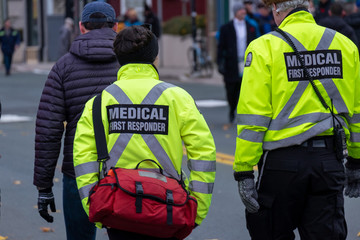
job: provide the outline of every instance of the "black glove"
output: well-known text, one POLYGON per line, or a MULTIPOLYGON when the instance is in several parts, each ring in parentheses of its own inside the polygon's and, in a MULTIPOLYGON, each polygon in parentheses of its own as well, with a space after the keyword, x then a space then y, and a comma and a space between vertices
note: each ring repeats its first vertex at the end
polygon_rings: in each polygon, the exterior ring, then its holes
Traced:
POLYGON ((48 222, 53 222, 53 218, 48 212, 48 205, 50 205, 50 208, 52 212, 56 212, 55 202, 54 200, 54 196, 51 188, 46 188, 48 189, 39 190, 38 201, 38 209, 40 216, 46 220, 48 222))
POLYGON ((238 188, 241 199, 245 206, 248 212, 252 213, 256 213, 259 209, 260 207, 258 202, 257 201, 258 195, 255 186, 253 171, 249 171, 245 172, 237 172, 234 174, 235 178, 238 182, 238 188))
POLYGON ((350 157, 348 157, 346 165, 346 176, 345 191, 345 195, 351 198, 356 198, 360 197, 360 159, 354 159, 350 157))

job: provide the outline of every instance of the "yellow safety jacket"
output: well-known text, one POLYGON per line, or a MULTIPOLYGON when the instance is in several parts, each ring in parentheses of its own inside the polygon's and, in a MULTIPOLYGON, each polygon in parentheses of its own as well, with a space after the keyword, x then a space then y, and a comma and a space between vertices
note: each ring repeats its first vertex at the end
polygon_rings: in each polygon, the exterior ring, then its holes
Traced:
MULTIPOLYGON (((237 109, 238 119, 235 161, 233 166, 234 172, 251 171, 258 162, 264 151, 295 145, 299 145, 310 138, 323 135, 333 135, 333 120, 330 111, 325 109, 305 75, 291 47, 278 32, 272 32, 251 42, 245 53, 245 67, 240 96, 237 109)), ((359 54, 357 48, 353 42, 338 32, 317 25, 310 13, 304 10, 298 10, 286 17, 278 27, 286 32, 304 59, 307 67, 318 89, 328 105, 332 107, 331 98, 333 102, 333 110, 342 124, 347 135, 349 156, 360 159, 360 95, 359 54)))
MULTIPOLYGON (((160 81, 157 71, 151 64, 127 64, 120 68, 117 81, 102 92, 102 117, 110 159, 106 162, 108 170, 112 166, 130 169, 134 169, 141 160, 152 159, 159 163, 164 169, 167 175, 180 179, 183 154, 182 141, 187 151, 187 165, 190 171, 190 176, 186 183, 192 196, 198 200, 198 206, 196 223, 200 224, 207 214, 211 201, 216 169, 216 154, 214 141, 211 133, 202 115, 197 108, 193 99, 186 91, 174 85, 160 81)), ((74 165, 77 184, 84 209, 88 213, 89 209, 88 202, 89 190, 97 183, 99 166, 97 159, 97 153, 94 136, 92 112, 94 98, 86 103, 83 113, 78 123, 74 141, 74 165)), ((154 169, 157 167, 152 163, 144 162, 139 166, 143 169, 154 169)))

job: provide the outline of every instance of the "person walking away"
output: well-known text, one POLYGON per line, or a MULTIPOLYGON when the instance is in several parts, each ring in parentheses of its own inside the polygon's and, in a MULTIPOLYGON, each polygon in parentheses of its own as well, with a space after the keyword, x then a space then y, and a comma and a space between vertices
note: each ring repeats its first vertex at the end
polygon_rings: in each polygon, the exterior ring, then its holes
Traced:
MULTIPOLYGON (((181 166, 183 157, 182 142, 184 143, 187 153, 187 162, 190 172, 189 180, 184 182, 192 195, 197 199, 198 205, 195 223, 199 226, 206 216, 210 207, 215 176, 216 166, 216 152, 213 138, 204 118, 198 109, 192 97, 184 90, 174 85, 159 80, 159 74, 154 64, 158 53, 158 42, 156 36, 147 28, 143 26, 132 26, 124 29, 117 35, 114 44, 114 50, 120 65, 117 81, 103 91, 101 95, 102 117, 110 158, 106 163, 108 170, 112 167, 134 169, 142 159, 150 159, 155 161, 166 170, 168 175, 178 179, 182 174, 181 166), (130 127, 144 121, 152 123, 162 122, 164 127, 154 131, 150 128, 138 128, 130 127), (113 115, 105 115, 106 109, 112 112, 120 108, 124 112, 129 112, 135 108, 144 113, 131 117, 127 114, 113 115), (146 120, 148 108, 153 109, 162 109, 158 116, 154 113, 152 121, 146 120), (120 128, 116 126, 115 122, 124 122, 120 128)), ((74 162, 77 184, 85 211, 89 214, 89 191, 97 182, 99 178, 96 143, 95 144, 92 114, 94 98, 88 101, 77 126, 74 142, 74 162)), ((112 228, 107 228, 109 239, 138 240, 152 240, 157 238, 112 228)), ((143 163, 142 168, 156 171, 154 164, 147 164, 143 163)), ((172 237, 168 239, 176 239, 172 237)))
POLYGON ((318 22, 318 24, 325 27, 330 28, 341 33, 350 39, 358 46, 358 39, 355 32, 353 28, 347 24, 345 20, 343 19, 344 11, 343 6, 342 8, 343 3, 335 2, 331 4, 329 12, 329 16, 322 19, 318 22))
POLYGON ((348 2, 344 3, 344 10, 345 14, 344 18, 345 22, 353 28, 355 32, 356 36, 358 40, 357 46, 360 47, 360 13, 358 10, 358 8, 354 2, 348 2))
POLYGON ((74 23, 73 19, 69 18, 66 18, 63 25, 60 30, 60 43, 58 56, 59 58, 66 54, 69 50, 71 46, 73 35, 73 31, 74 23))
POLYGON ((217 58, 218 70, 223 76, 224 84, 225 82, 226 95, 229 106, 229 122, 233 123, 235 119, 235 113, 241 85, 245 51, 248 44, 253 40, 260 36, 258 26, 246 20, 246 11, 245 6, 241 3, 237 3, 233 5, 234 19, 227 23, 221 26, 217 48, 217 58))
POLYGON ((360 132, 360 96, 357 91, 360 81, 359 53, 355 44, 345 36, 331 29, 317 25, 312 15, 308 11, 309 2, 305 0, 264 0, 265 5, 272 7, 275 21, 279 29, 253 41, 247 48, 243 80, 237 111, 238 120, 235 159, 233 167, 235 179, 238 183, 240 197, 245 206, 246 222, 252 240, 283 239, 295 239, 294 229, 298 229, 301 239, 327 239, 346 240, 347 229, 344 213, 344 199, 343 192, 350 197, 360 197, 360 140, 357 136, 360 132), (253 168, 257 165, 259 170, 257 181, 255 185, 253 168))
POLYGON ((151 25, 151 29, 152 31, 158 39, 160 38, 161 34, 161 27, 160 22, 158 18, 154 13, 150 7, 145 3, 144 4, 144 15, 145 19, 144 22, 145 24, 149 24, 151 25))
POLYGON ((19 46, 20 44, 20 35, 18 31, 12 28, 11 21, 10 19, 6 19, 4 22, 4 26, 0 31, 0 40, 1 48, 3 55, 3 59, 5 67, 5 75, 8 76, 11 74, 11 70, 12 58, 15 51, 19 46))
POLYGON ((48 212, 49 204, 52 212, 56 211, 54 196, 52 191, 54 174, 59 156, 61 147, 62 137, 65 130, 62 167, 63 179, 63 208, 67 239, 85 240, 95 239, 96 233, 94 224, 90 223, 87 216, 82 207, 80 197, 77 189, 73 164, 73 141, 76 125, 86 102, 116 80, 116 74, 119 67, 115 54, 112 49, 116 33, 117 24, 114 9, 107 3, 97 1, 89 3, 84 7, 79 25, 81 33, 72 43, 69 53, 67 53, 56 62, 49 74, 40 101, 36 121, 34 179, 33 183, 39 191, 38 208, 40 214, 47 222, 53 222, 53 218, 48 212))

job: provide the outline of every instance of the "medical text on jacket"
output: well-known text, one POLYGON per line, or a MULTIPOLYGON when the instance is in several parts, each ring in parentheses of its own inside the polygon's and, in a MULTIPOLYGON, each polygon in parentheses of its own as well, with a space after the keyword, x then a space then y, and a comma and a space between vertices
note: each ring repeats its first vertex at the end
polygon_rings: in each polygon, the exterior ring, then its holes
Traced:
MULTIPOLYGON (((319 50, 317 51, 308 51, 300 52, 300 56, 302 57, 311 77, 314 79, 343 78, 342 57, 341 50, 319 50)), ((287 52, 289 53, 284 53, 285 61, 286 66, 287 70, 288 81, 304 81, 310 80, 306 76, 304 70, 301 65, 296 56, 296 53, 292 52, 287 52)))
POLYGON ((123 104, 113 105, 107 106, 107 111, 109 123, 109 134, 114 133, 126 133, 149 134, 157 134, 168 135, 168 106, 160 105, 147 105, 131 104, 127 105, 123 104))

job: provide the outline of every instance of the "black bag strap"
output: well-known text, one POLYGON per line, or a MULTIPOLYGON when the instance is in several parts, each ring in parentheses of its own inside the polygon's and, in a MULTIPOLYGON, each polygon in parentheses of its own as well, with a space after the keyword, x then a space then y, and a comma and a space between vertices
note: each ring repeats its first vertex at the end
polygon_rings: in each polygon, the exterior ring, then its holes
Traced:
POLYGON ((101 180, 104 176, 106 171, 106 165, 105 163, 110 157, 108 153, 106 137, 105 135, 104 128, 102 121, 101 110, 101 94, 100 94, 95 97, 93 104, 93 115, 92 113, 93 118, 94 132, 97 151, 98 157, 97 161, 99 162, 99 174, 101 180), (100 171, 100 166, 102 162, 103 164, 103 171, 100 171))

